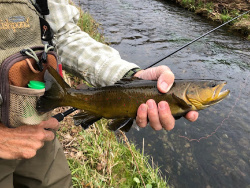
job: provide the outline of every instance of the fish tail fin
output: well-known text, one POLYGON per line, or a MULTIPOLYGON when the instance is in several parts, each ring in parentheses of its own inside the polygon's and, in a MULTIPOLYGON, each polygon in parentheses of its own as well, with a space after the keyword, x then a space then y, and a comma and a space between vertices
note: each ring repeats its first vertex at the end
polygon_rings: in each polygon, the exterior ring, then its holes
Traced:
POLYGON ((49 111, 52 110, 57 107, 64 106, 62 103, 65 96, 68 94, 67 89, 71 87, 63 80, 63 79, 58 73, 55 69, 49 66, 46 71, 44 76, 45 84, 46 86, 44 95, 39 98, 36 105, 36 108, 39 113, 44 113, 49 111))

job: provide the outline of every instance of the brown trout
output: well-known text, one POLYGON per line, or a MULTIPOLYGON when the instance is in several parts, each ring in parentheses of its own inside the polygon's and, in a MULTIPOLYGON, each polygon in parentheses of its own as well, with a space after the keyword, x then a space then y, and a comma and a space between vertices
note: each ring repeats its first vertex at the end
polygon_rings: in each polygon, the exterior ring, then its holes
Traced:
POLYGON ((95 88, 79 89, 79 90, 71 88, 53 68, 49 67, 45 74, 45 80, 46 90, 44 95, 39 98, 36 107, 37 111, 41 113, 50 111, 57 107, 70 106, 84 110, 84 112, 74 116, 77 125, 79 123, 83 126, 87 126, 102 118, 113 119, 109 126, 110 129, 115 130, 122 127, 124 131, 129 130, 136 116, 137 110, 140 104, 144 103, 149 99, 154 99, 158 103, 161 101, 168 101, 172 115, 177 119, 181 117, 191 110, 197 111, 204 109, 221 101, 229 94, 230 90, 221 91, 226 83, 225 81, 217 80, 176 80, 169 92, 163 94, 158 91, 157 86, 157 81, 144 80, 136 78, 127 79, 123 79, 115 84, 110 86, 95 88))

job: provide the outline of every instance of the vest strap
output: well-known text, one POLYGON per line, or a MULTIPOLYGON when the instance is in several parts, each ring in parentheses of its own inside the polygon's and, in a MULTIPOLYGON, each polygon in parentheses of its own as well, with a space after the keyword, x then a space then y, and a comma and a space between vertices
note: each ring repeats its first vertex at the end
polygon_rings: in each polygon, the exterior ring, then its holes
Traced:
POLYGON ((32 3, 36 9, 40 14, 44 16, 45 15, 49 15, 50 11, 49 13, 48 4, 48 0, 36 0, 36 3, 35 3, 31 0, 32 3))

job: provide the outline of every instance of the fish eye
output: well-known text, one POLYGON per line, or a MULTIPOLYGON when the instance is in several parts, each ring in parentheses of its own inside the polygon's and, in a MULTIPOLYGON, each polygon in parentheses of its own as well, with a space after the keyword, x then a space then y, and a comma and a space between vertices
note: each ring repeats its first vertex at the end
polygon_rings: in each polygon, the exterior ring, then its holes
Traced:
POLYGON ((209 86, 211 87, 215 87, 217 85, 216 82, 210 82, 209 86))

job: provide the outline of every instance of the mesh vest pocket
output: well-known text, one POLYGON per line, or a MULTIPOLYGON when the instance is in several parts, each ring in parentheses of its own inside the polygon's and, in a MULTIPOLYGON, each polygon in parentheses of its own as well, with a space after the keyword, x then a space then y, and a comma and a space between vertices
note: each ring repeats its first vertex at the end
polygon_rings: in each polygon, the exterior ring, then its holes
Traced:
POLYGON ((38 124, 42 121, 46 120, 50 118, 52 114, 52 112, 43 114, 43 115, 38 114, 36 110, 36 102, 38 98, 44 94, 45 90, 46 89, 41 89, 39 90, 21 87, 13 86, 11 84, 10 89, 10 101, 9 118, 11 127, 17 127, 23 125, 33 125, 38 124))

